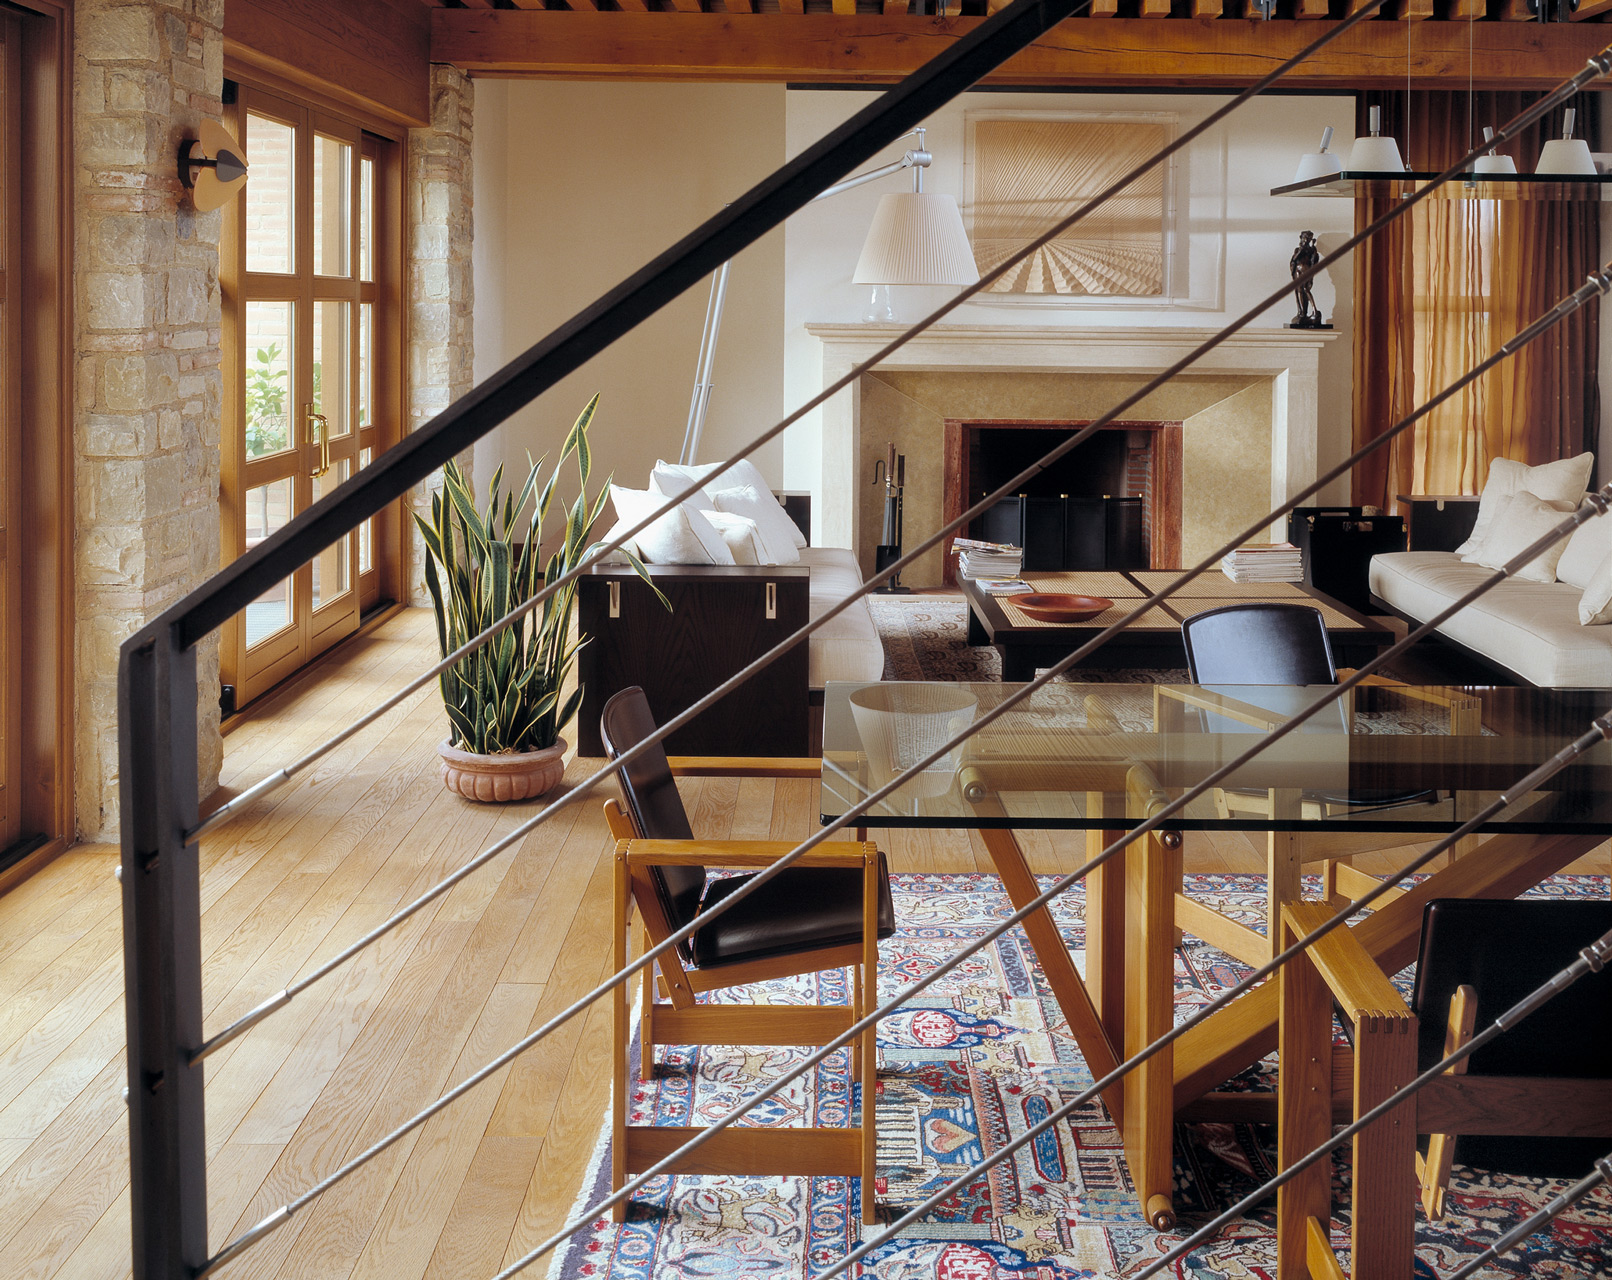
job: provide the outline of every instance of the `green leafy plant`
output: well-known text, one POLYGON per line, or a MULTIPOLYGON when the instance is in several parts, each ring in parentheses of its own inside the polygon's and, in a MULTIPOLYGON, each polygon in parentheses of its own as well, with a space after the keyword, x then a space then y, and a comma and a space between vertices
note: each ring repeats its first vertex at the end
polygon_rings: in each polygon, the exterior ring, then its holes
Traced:
POLYGON ((281 351, 278 342, 255 350, 253 363, 246 369, 245 392, 246 424, 245 434, 247 457, 257 457, 283 450, 289 445, 285 407, 287 368, 276 367, 281 351))
MULTIPOLYGON (((477 511, 474 492, 459 466, 451 461, 443 467, 444 488, 432 497, 431 520, 414 515, 426 549, 425 579, 434 603, 441 655, 447 655, 576 566, 595 548, 588 541, 606 503, 608 480, 591 503, 587 493, 592 461, 586 434, 600 399, 595 393, 571 429, 551 475, 539 494, 538 484, 545 458, 533 463, 519 493, 502 494, 503 467, 492 477, 485 511, 477 511), (544 564, 541 558, 545 522, 564 462, 575 455, 580 488, 565 517, 563 540, 544 564)), ((571 582, 545 600, 542 605, 440 675, 440 688, 451 727, 450 745, 479 754, 530 752, 552 746, 575 715, 583 692, 579 685, 561 705, 560 694, 586 636, 570 637, 575 584, 571 582)), ((640 560, 627 554, 637 573, 654 588, 640 560)))

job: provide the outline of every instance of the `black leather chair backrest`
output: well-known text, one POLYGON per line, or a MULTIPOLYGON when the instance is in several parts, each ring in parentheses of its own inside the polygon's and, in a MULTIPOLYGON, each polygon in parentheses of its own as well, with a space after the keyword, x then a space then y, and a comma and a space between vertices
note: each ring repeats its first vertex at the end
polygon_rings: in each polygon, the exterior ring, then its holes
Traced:
MULTIPOLYGON (((1426 904, 1412 1006, 1419 1020, 1418 1071, 1441 1059, 1451 997, 1459 985, 1469 984, 1478 991, 1475 1027, 1478 1031, 1575 960, 1578 951, 1612 928, 1612 902, 1593 900, 1541 900, 1439 899, 1426 904)), ((1612 969, 1583 977, 1520 1024, 1473 1054, 1467 1063, 1470 1074, 1499 1076, 1605 1078, 1612 1076, 1612 969)), ((1477 1168, 1534 1177, 1580 1177, 1610 1145, 1607 1138, 1541 1138, 1521 1136, 1460 1136, 1454 1160, 1477 1168)))
MULTIPOLYGON (((692 839, 692 830, 663 749, 658 742, 639 755, 617 775, 635 825, 646 839, 692 839)), ((642 689, 634 685, 611 696, 601 711, 601 736, 607 751, 613 760, 650 736, 657 727, 642 689)), ((657 867, 650 870, 664 910, 673 928, 680 928, 696 915, 706 884, 706 872, 700 867, 657 867)))
POLYGON ((1194 683, 1213 685, 1327 685, 1337 683, 1336 669, 1321 612, 1307 605, 1275 603, 1247 603, 1202 612, 1182 622, 1182 633, 1190 677, 1194 683))

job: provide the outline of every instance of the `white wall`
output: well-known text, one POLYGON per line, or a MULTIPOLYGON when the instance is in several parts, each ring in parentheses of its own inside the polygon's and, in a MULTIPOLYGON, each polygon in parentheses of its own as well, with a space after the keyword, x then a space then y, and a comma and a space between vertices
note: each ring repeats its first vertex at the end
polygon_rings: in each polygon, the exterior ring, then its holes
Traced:
MULTIPOLYGON (((510 81, 478 79, 475 115, 475 309, 476 379, 487 377, 783 163, 783 86, 510 81)), ((575 416, 595 390, 603 393, 591 436, 600 466, 629 487, 643 488, 656 457, 676 458, 683 437, 708 289, 701 283, 478 444, 475 473, 483 485, 501 461, 509 474, 525 475, 525 452, 554 454, 575 416)), ((701 459, 723 456, 782 416, 783 236, 776 232, 737 257, 733 266, 701 459)), ((751 455, 774 484, 783 480, 777 444, 751 455)))
MULTIPOLYGON (((870 100, 870 92, 787 90, 769 85, 482 81, 477 82, 474 172, 476 197, 476 376, 485 377, 870 100)), ((1349 200, 1270 197, 1270 187, 1289 181, 1300 153, 1315 147, 1324 124, 1336 125, 1339 151, 1352 140, 1353 104, 1349 98, 1273 97, 1248 104, 1222 129, 1197 142, 1183 164, 1193 305, 1029 306, 1013 301, 968 304, 950 318, 959 323, 1199 326, 1221 324, 1285 281, 1299 230, 1314 229, 1327 250, 1350 234, 1354 212, 1349 200)), ((700 457, 709 460, 739 445, 819 390, 821 352, 806 323, 859 321, 865 298, 850 276, 877 199, 909 181, 901 174, 810 206, 735 262, 716 369, 716 386, 700 457)), ((498 463, 523 471, 525 451, 552 451, 590 393, 604 392, 594 436, 601 463, 638 488, 655 457, 675 455, 682 438, 706 293, 703 283, 477 446, 477 473, 483 483, 498 463)), ((926 188, 956 194, 969 217, 963 178, 964 111, 978 108, 1118 113, 1171 112, 1184 129, 1224 101, 1211 96, 978 93, 965 96, 931 119, 928 143, 936 158, 926 188)), ((769 478, 790 488, 818 488, 821 464, 820 427, 810 417, 754 456, 769 478)), ((1322 466, 1344 456, 1350 433, 1350 342, 1331 343, 1322 365, 1322 466)), ((1317 301, 1343 334, 1351 327, 1351 269, 1346 260, 1317 285, 1317 301)), ((897 294, 905 318, 915 318, 946 296, 946 290, 908 289, 897 294)), ((1286 300, 1256 322, 1276 327, 1293 313, 1286 300)), ((898 157, 907 144, 896 144, 881 159, 898 157)), ((1328 500, 1346 497, 1346 482, 1328 500)))
MULTIPOLYGON (((1269 196, 1269 188, 1290 182, 1300 154, 1317 146, 1324 125, 1336 126, 1335 151, 1352 142, 1353 98, 1271 97, 1248 104, 1223 125, 1192 144, 1177 176, 1185 191, 1192 302, 1165 305, 1155 302, 1037 305, 1014 299, 968 303, 947 317, 947 323, 1100 326, 1104 324, 1202 326, 1222 325, 1288 280, 1288 261, 1302 229, 1316 230, 1323 251, 1333 248, 1353 230, 1353 206, 1349 200, 1269 196)), ((821 388, 821 344, 803 328, 809 322, 855 323, 861 318, 865 292, 850 281, 862 239, 879 196, 907 179, 897 176, 808 207, 788 224, 784 310, 786 341, 785 402, 792 409, 821 388)), ((934 158, 925 189, 956 194, 967 224, 971 194, 964 189, 964 113, 972 109, 1125 114, 1175 112, 1178 131, 1198 122, 1225 100, 1209 96, 1045 93, 971 93, 963 96, 926 122, 934 158)), ((869 92, 798 90, 787 94, 787 152, 795 155, 871 100, 869 92)), ((1321 365, 1322 467, 1345 457, 1350 434, 1351 359, 1348 342, 1331 343, 1321 365)), ((784 447, 786 482, 793 488, 816 488, 821 474, 820 435, 815 417, 790 430, 784 447)), ((1352 271, 1347 258, 1318 282, 1315 295, 1324 315, 1347 335, 1351 323, 1352 271)), ((897 290, 902 320, 915 320, 949 296, 950 289, 897 290)), ((1295 311, 1290 298, 1254 323, 1280 327, 1295 311)), ((1336 502, 1347 495, 1346 480, 1328 498, 1336 502)), ((896 144, 883 159, 897 158, 907 144, 896 144)))

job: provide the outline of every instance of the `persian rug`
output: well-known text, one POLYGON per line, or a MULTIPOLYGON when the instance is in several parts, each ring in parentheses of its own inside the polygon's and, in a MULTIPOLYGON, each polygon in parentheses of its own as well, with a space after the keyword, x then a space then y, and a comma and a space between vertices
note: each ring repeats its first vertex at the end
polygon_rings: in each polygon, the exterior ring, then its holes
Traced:
MULTIPOLYGON (((1117 1132, 1100 1103, 1093 1102, 949 1199, 850 1273, 887 1280, 1067 1280, 1131 1276, 1275 1172, 1274 1129, 1255 1125, 1180 1125, 1176 1137, 1175 1196, 1182 1234, 1156 1233, 1140 1218, 1117 1132)), ((898 1212, 918 1203, 1088 1086, 1091 1078, 1022 936, 1012 930, 880 1025, 877 1093, 879 1200, 898 1212)), ((598 1217, 555 1254, 550 1280, 606 1277, 639 1280, 811 1280, 862 1240, 858 1179, 681 1176, 657 1179, 638 1192, 623 1225, 598 1217)), ((908 874, 892 877, 900 932, 882 946, 881 999, 928 972, 1012 910, 994 876, 908 874)), ((655 1080, 631 1082, 633 1123, 689 1124, 714 1120, 806 1053, 804 1049, 664 1048, 655 1080)), ((1426 1280, 1448 1274, 1562 1189, 1562 1182, 1481 1173, 1456 1166, 1447 1217, 1435 1225, 1418 1217, 1416 1277, 1426 1280)), ((1612 1195, 1601 1189, 1481 1275, 1574 1278, 1612 1274, 1612 1195)), ((1199 1280, 1275 1280, 1274 1197, 1174 1266, 1169 1274, 1199 1280)), ((862 1103, 843 1051, 754 1113, 748 1124, 839 1124, 862 1103)), ((1239 963, 1190 937, 1176 956, 1177 1017, 1185 1017, 1247 972, 1239 963)), ((1188 876, 1193 894, 1257 923, 1263 898, 1262 875, 1188 876)), ((844 974, 824 974, 721 995, 728 1000, 845 1000, 844 974)), ((608 1194, 608 1116, 572 1216, 608 1194)), ((1083 945, 1082 898, 1078 886, 1053 906, 1056 922, 1079 962, 1083 945)), ((1605 876, 1557 876, 1535 891, 1540 897, 1606 896, 1605 876)), ((1347 1206, 1348 1159, 1333 1159, 1335 1213, 1347 1206)), ((1248 1070, 1237 1087, 1271 1088, 1268 1062, 1248 1070)), ((1347 1269, 1348 1218, 1333 1219, 1333 1243, 1347 1269)))

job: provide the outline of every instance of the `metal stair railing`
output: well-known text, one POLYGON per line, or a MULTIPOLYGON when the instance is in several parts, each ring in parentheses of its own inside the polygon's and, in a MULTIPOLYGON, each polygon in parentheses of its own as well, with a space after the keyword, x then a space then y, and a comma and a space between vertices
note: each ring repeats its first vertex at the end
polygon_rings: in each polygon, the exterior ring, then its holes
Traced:
MULTIPOLYGON (((124 849, 125 920, 125 947, 129 985, 131 1148, 137 1276, 195 1276, 212 1272, 292 1213, 289 1205, 210 1259, 206 1257, 205 1168, 197 1159, 201 1150, 201 1063, 213 1042, 201 1041, 198 886, 193 840, 203 827, 195 822, 195 640, 240 606, 229 607, 230 600, 249 601, 301 560, 316 552, 408 488, 446 458, 489 429, 510 412, 581 361, 577 355, 593 342, 607 343, 655 308, 649 305, 702 250, 723 257, 732 251, 713 247, 726 231, 746 244, 768 229, 738 217, 749 208, 775 211, 797 196, 778 193, 789 185, 785 174, 825 149, 847 148, 835 161, 818 158, 822 166, 843 161, 842 174, 884 143, 883 135, 858 154, 855 125, 867 117, 895 129, 874 106, 732 207, 739 224, 720 216, 536 347, 355 479, 146 628, 124 647, 120 672, 120 754, 133 793, 126 807, 124 849), (153 1171, 169 1176, 158 1181, 156 1198, 143 1194, 141 1173, 153 1171), (666 261, 686 246, 688 253, 675 261, 666 261), (168 1206, 179 1210, 169 1217, 159 1216, 168 1206)), ((941 60, 938 75, 982 74, 986 46, 999 61, 1010 54, 1009 38, 1027 43, 1048 21, 1050 7, 1021 0, 997 17, 1015 19, 996 28, 1013 33, 999 42, 974 38, 991 35, 994 18, 941 60), (1032 22, 1023 15, 1033 8, 1038 16, 1032 22)), ((1510 345, 1485 364, 1502 358, 1607 287, 1604 272, 1510 345)), ((1577 76, 1506 128, 1515 130, 1609 67, 1604 53, 1577 76)), ((1604 500, 1592 504, 1517 559, 1519 565, 1606 507, 1604 500)), ((940 104, 932 82, 928 93, 892 91, 898 108, 927 100, 924 112, 940 104)), ((292 1203, 302 1204, 385 1147, 378 1145, 292 1203)), ((775 864, 762 879, 832 833, 830 827, 775 864)), ((253 1023, 290 999, 289 989, 247 1016, 253 1023)), ((457 1089, 388 1140, 387 1144, 459 1095, 457 1089)), ((1288 291, 1284 289, 1224 332, 1233 332, 1288 291)), ((509 842, 503 842, 449 879, 454 882, 509 842)), ((1103 855, 1108 857, 1152 827, 1145 824, 1103 855)), ((630 969, 574 1007, 573 1012, 631 974, 630 969)), ((1515 569, 1509 565, 1472 594, 1473 599, 1515 569)), ((1118 625, 1081 650, 1082 655, 1118 632, 1118 625)), ((1193 575, 1194 569, 1153 598, 1158 600, 1193 575)), ((530 1038, 499 1059, 500 1064, 534 1041, 530 1038)), ((1403 204, 1396 214, 1430 192, 1431 185, 1403 204)), ((759 665, 805 636, 807 627, 759 665)), ((1357 14, 1357 21, 1383 2, 1378 0, 1357 14)), ((246 1026, 238 1023, 223 1034, 235 1035, 246 1026)), ((528 827, 545 818, 558 804, 541 813, 528 827)), ((1305 715, 1313 715, 1328 699, 1323 699, 1305 715)), ((857 814, 878 798, 874 796, 857 808, 857 814)), ((1057 669, 1063 670, 1081 655, 1074 655, 1057 669)), ((1458 165, 1438 180, 1443 181, 1460 170, 1458 165)), ((1395 428, 1395 433, 1409 426, 1415 416, 1395 428)), ((1371 447, 1381 447, 1391 436, 1383 436, 1371 447)), ((798 178, 809 187, 817 177, 798 178)), ((921 71, 903 89, 926 76, 921 71)), ((1211 347, 1212 341, 1181 366, 1211 347)), ((753 673, 747 668, 733 683, 753 673)), ((1051 674, 1025 689, 1039 687, 1051 674)), ((677 726, 665 726, 657 738, 677 726)), ((1335 255, 1311 270, 1322 269, 1335 255)), ((841 826, 856 816, 842 816, 841 826)))

